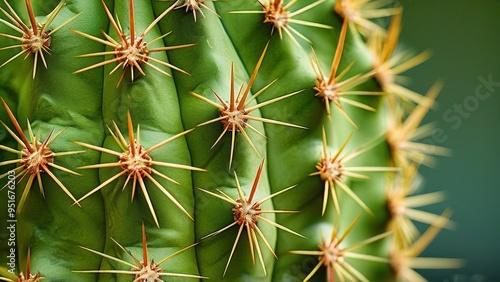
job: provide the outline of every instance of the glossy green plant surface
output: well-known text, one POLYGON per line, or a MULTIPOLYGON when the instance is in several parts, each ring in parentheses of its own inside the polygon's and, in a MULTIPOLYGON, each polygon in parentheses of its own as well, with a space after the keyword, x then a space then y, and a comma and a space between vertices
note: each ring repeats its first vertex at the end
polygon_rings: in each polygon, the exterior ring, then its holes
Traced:
MULTIPOLYGON (((49 55, 44 53, 47 68, 39 61, 33 80, 33 56, 28 56, 20 69, 11 68, 20 58, 0 68, 1 92, 6 105, 2 111, 2 173, 14 169, 8 165, 17 164, 16 173, 23 173, 27 155, 13 153, 28 146, 21 135, 32 136, 56 153, 49 163, 28 171, 17 186, 18 207, 16 229, 17 274, 29 266, 32 275, 39 271, 46 281, 134 281, 189 281, 208 278, 220 281, 332 281, 336 279, 372 281, 403 279, 412 280, 411 263, 398 257, 412 258, 420 253, 410 245, 417 242, 424 247, 442 227, 447 227, 448 215, 424 217, 431 226, 421 241, 398 242, 397 227, 388 223, 396 216, 387 191, 397 179, 414 177, 394 158, 402 144, 390 144, 387 138, 394 110, 405 109, 404 119, 414 110, 425 115, 432 101, 423 97, 413 102, 383 91, 389 71, 376 64, 392 54, 397 41, 399 16, 395 16, 389 31, 366 38, 358 21, 338 15, 339 6, 368 1, 325 1, 265 2, 234 0, 203 3, 198 9, 174 8, 192 2, 67 0, 63 6, 55 1, 33 1, 11 4, 26 24, 32 19, 22 10, 31 5, 41 23, 55 7, 63 7, 53 20, 49 55), (291 11, 284 27, 264 22, 263 6, 277 9, 281 6, 291 11), (318 86, 332 72, 332 101, 317 95, 318 86), (374 54, 373 42, 386 43, 387 50, 374 54)), ((5 34, 16 32, 14 15, 3 2, 5 34)), ((370 1, 379 3, 382 16, 402 13, 398 5, 389 1, 370 1)), ((444 261, 440 267, 457 267, 458 260, 444 261)), ((7 49, 0 53, 4 62, 14 55, 7 49)), ((413 169, 425 162, 410 160, 413 169)), ((0 273, 15 280, 5 269, 0 273)))

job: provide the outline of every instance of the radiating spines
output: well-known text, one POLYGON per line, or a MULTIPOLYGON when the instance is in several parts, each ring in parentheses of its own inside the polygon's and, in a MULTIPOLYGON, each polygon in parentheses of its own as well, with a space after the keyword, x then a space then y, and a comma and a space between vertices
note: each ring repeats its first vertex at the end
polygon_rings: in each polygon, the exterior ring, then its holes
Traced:
POLYGON ((167 76, 172 76, 158 66, 164 66, 187 74, 185 71, 167 62, 155 58, 149 55, 155 52, 160 52, 193 46, 196 44, 189 44, 170 46, 155 48, 149 46, 162 39, 171 33, 167 33, 147 42, 146 37, 159 21, 165 17, 176 6, 177 2, 172 5, 157 17, 140 35, 136 36, 135 31, 135 16, 133 0, 129 0, 129 17, 130 33, 126 35, 121 26, 119 21, 114 19, 106 4, 101 0, 104 9, 110 21, 110 24, 118 36, 118 40, 116 40, 107 33, 103 32, 105 40, 76 30, 72 30, 77 34, 112 48, 112 50, 108 51, 86 54, 77 57, 90 57, 111 55, 115 57, 104 61, 75 71, 76 74, 109 64, 116 63, 116 66, 111 70, 110 75, 121 68, 122 72, 117 84, 117 88, 120 85, 127 69, 130 69, 130 73, 131 81, 134 81, 135 75, 134 71, 137 71, 144 76, 146 74, 143 68, 146 65, 167 76))
POLYGON ((138 259, 133 253, 125 248, 118 242, 111 238, 118 247, 132 259, 133 263, 131 263, 123 259, 116 257, 82 246, 79 246, 85 250, 103 257, 103 258, 117 262, 129 268, 129 270, 118 270, 120 269, 112 270, 78 270, 73 272, 82 273, 107 273, 129 275, 134 277, 133 281, 142 282, 163 282, 164 277, 177 277, 197 279, 204 279, 207 277, 196 275, 177 273, 164 272, 161 265, 171 258, 195 246, 196 244, 191 245, 180 250, 166 257, 158 262, 153 258, 149 261, 149 254, 147 246, 146 231, 143 223, 142 226, 142 259, 138 259))
POLYGON ((262 14, 264 15, 264 23, 273 25, 272 26, 271 34, 277 29, 280 39, 283 39, 283 33, 286 33, 295 44, 300 45, 295 37, 296 36, 306 41, 310 44, 313 44, 309 39, 294 28, 292 24, 307 26, 326 29, 332 29, 333 27, 324 24, 296 19, 295 17, 314 8, 315 7, 325 2, 327 0, 318 0, 306 6, 294 11, 290 11, 290 8, 299 0, 292 0, 287 3, 283 0, 257 0, 262 8, 262 11, 235 11, 232 13, 262 14))
POLYGON ((318 258, 318 263, 311 271, 303 281, 309 281, 321 267, 327 268, 327 281, 337 281, 336 276, 341 281, 368 281, 361 271, 353 267, 349 262, 351 259, 379 263, 388 263, 389 259, 362 253, 354 252, 355 250, 387 237, 392 234, 389 232, 385 232, 349 246, 345 247, 343 243, 353 229, 360 215, 358 214, 344 232, 340 235, 338 216, 336 218, 330 238, 322 238, 322 242, 318 246, 318 250, 292 250, 290 253, 299 255, 314 256, 318 258))
POLYGON ((334 6, 334 11, 345 20, 348 20, 349 24, 358 32, 365 37, 369 37, 375 34, 383 36, 386 31, 384 28, 372 21, 375 19, 388 17, 402 12, 400 7, 394 7, 393 0, 336 0, 334 6))
POLYGON ((153 177, 154 175, 179 185, 178 182, 157 170, 155 167, 166 167, 196 171, 206 171, 206 170, 188 165, 170 163, 154 160, 149 154, 155 150, 185 135, 194 129, 187 130, 171 137, 147 149, 141 144, 140 133, 140 127, 138 124, 136 134, 134 134, 132 120, 129 112, 127 116, 128 138, 128 142, 115 123, 113 123, 114 131, 108 128, 114 140, 122 151, 117 151, 81 142, 74 142, 89 149, 116 156, 117 161, 112 163, 106 163, 84 166, 79 169, 104 168, 112 168, 116 167, 121 168, 121 171, 108 179, 79 199, 77 203, 82 201, 94 193, 100 190, 120 177, 127 177, 122 189, 125 189, 130 180, 132 181, 132 200, 134 199, 135 191, 138 184, 144 195, 150 211, 157 226, 160 225, 150 198, 146 184, 146 180, 151 182, 166 196, 188 217, 192 220, 195 220, 180 203, 166 190, 164 186, 153 177))
MULTIPOLYGON (((41 141, 40 132, 34 135, 29 119, 27 123, 28 136, 25 135, 20 125, 8 106, 5 101, 1 98, 4 107, 17 133, 17 136, 4 122, 0 121, 9 134, 13 137, 22 148, 21 150, 0 145, 0 149, 16 154, 19 158, 0 162, 0 166, 12 164, 16 164, 19 166, 14 169, 16 179, 19 179, 19 182, 26 178, 27 180, 24 190, 18 204, 17 213, 21 212, 29 193, 36 178, 42 196, 45 197, 45 195, 42 178, 42 174, 47 174, 77 205, 77 200, 61 181, 54 175, 51 169, 57 169, 75 175, 81 175, 71 170, 54 163, 54 158, 80 153, 84 151, 53 152, 50 147, 53 141, 55 140, 63 133, 64 129, 55 134, 51 130, 44 141, 41 141)), ((0 178, 6 177, 8 173, 4 173, 0 178)))
MULTIPOLYGON (((197 14, 200 13, 205 19, 205 14, 203 10, 204 9, 217 16, 219 16, 217 13, 206 5, 206 1, 207 2, 211 0, 178 0, 180 1, 176 1, 176 9, 185 9, 186 13, 192 12, 193 14, 194 20, 196 23, 197 19, 197 14)), ((164 1, 170 1, 172 0, 162 0, 164 1)))
POLYGON ((426 282, 425 278, 415 271, 417 269, 451 269, 463 267, 464 263, 463 259, 447 258, 435 258, 419 257, 419 256, 435 238, 443 227, 448 225, 448 221, 451 213, 448 209, 443 214, 437 216, 429 228, 408 246, 401 248, 396 244, 393 244, 393 248, 390 254, 390 264, 395 274, 397 281, 426 282))
POLYGON ((348 186, 346 180, 347 177, 362 179, 367 179, 369 177, 358 172, 374 172, 397 171, 397 168, 391 167, 350 167, 347 163, 380 143, 381 139, 379 135, 356 149, 344 154, 344 151, 352 135, 352 133, 333 156, 328 147, 326 134, 323 127, 322 135, 323 149, 321 153, 320 160, 316 165, 317 171, 310 174, 310 176, 319 176, 324 183, 324 191, 322 211, 322 216, 326 209, 329 194, 331 195, 337 214, 341 212, 338 198, 339 188, 346 193, 368 213, 372 215, 374 214, 369 208, 348 186))
POLYGON ((442 227, 451 228, 455 227, 455 223, 449 220, 440 220, 441 216, 420 209, 423 207, 444 201, 445 197, 443 192, 435 192, 423 194, 414 194, 421 183, 416 166, 412 166, 403 173, 395 174, 388 183, 386 193, 387 205, 390 217, 389 222, 386 229, 394 232, 394 243, 401 249, 407 248, 418 238, 420 234, 414 222, 419 222, 427 224, 435 224, 438 222, 443 222, 447 224, 442 227))
POLYGON ((433 103, 430 101, 418 93, 403 86, 404 78, 401 74, 417 66, 427 60, 430 56, 430 52, 425 51, 415 56, 409 50, 401 51, 396 51, 401 30, 401 22, 402 14, 398 13, 391 18, 391 22, 388 31, 386 35, 373 34, 368 40, 368 45, 372 54, 373 62, 374 75, 382 89, 387 95, 389 99, 389 105, 392 106, 398 104, 403 105, 408 104, 433 103))
POLYGON ((264 138, 266 136, 253 126, 249 121, 254 121, 304 129, 304 127, 289 123, 251 115, 251 113, 263 107, 293 96, 303 91, 301 90, 291 93, 250 106, 251 103, 274 83, 277 79, 274 80, 257 92, 252 96, 250 96, 250 91, 256 78, 259 69, 261 65, 268 47, 269 42, 265 47, 256 65, 246 86, 242 85, 237 89, 235 85, 234 64, 231 65, 230 88, 229 101, 225 101, 215 90, 213 92, 217 99, 218 103, 196 93, 190 92, 188 93, 199 99, 217 108, 220 111, 218 117, 202 123, 197 126, 203 126, 211 123, 221 121, 223 128, 222 132, 213 145, 212 148, 216 145, 227 132, 231 132, 231 141, 229 167, 230 170, 232 164, 236 140, 236 134, 240 133, 256 153, 259 154, 259 152, 247 133, 246 130, 248 128, 264 138))
POLYGON ((355 95, 381 95, 385 92, 375 91, 368 91, 352 90, 356 87, 367 81, 373 76, 374 72, 370 72, 365 74, 357 74, 348 78, 344 78, 353 65, 354 62, 340 72, 339 68, 342 57, 348 26, 347 20, 344 20, 341 30, 334 57, 331 66, 329 75, 325 75, 321 68, 318 58, 313 49, 311 56, 311 61, 313 68, 316 73, 316 83, 313 89, 317 92, 315 95, 324 101, 327 115, 331 117, 330 103, 334 104, 338 110, 351 124, 357 128, 357 126, 344 109, 342 104, 346 104, 366 110, 375 111, 372 107, 348 98, 347 97, 355 95))
POLYGON ((265 217, 264 214, 293 213, 296 211, 274 210, 266 210, 262 208, 262 204, 281 194, 293 189, 296 185, 283 189, 258 201, 254 199, 258 186, 264 163, 263 159, 258 169, 248 196, 246 196, 239 182, 236 172, 234 174, 238 194, 238 198, 234 199, 222 191, 218 190, 219 194, 200 188, 200 190, 210 195, 233 205, 231 211, 233 215, 234 221, 230 224, 201 238, 203 240, 219 234, 224 231, 234 226, 239 226, 237 235, 229 256, 223 275, 225 275, 230 264, 242 233, 245 228, 246 231, 253 264, 255 264, 255 252, 256 252, 260 263, 265 274, 266 274, 266 268, 259 243, 260 239, 276 259, 277 257, 272 247, 259 226, 262 221, 282 230, 297 236, 304 237, 300 234, 265 217))
POLYGON ((450 154, 450 150, 441 146, 430 144, 420 143, 419 141, 433 133, 433 124, 420 125, 426 115, 432 106, 442 87, 442 83, 438 82, 431 87, 425 97, 425 100, 421 100, 413 110, 407 116, 403 107, 398 104, 394 105, 392 110, 389 114, 388 123, 387 140, 390 150, 393 164, 403 169, 403 174, 409 167, 414 165, 418 167, 421 165, 432 166, 435 161, 434 156, 445 156, 450 154))
POLYGON ((13 35, 0 33, 0 37, 3 37, 15 40, 19 42, 18 44, 1 48, 0 51, 3 50, 17 48, 21 48, 21 51, 5 62, 0 67, 0 68, 9 63, 21 55, 25 54, 25 59, 32 54, 34 55, 33 65, 33 79, 35 78, 37 69, 38 59, 39 57, 46 69, 47 65, 44 53, 50 54, 51 36, 57 31, 63 27, 79 15, 78 14, 54 28, 49 28, 52 23, 59 13, 65 4, 65 0, 61 1, 52 12, 48 14, 45 23, 38 23, 36 20, 32 5, 30 0, 25 0, 27 10, 30 22, 30 26, 24 23, 19 16, 6 0, 4 1, 9 11, 7 11, 0 7, 0 11, 7 17, 9 21, 0 19, 0 22, 20 34, 18 35, 13 35))
POLYGON ((442 87, 441 83, 436 83, 423 98, 417 102, 417 106, 407 115, 402 101, 390 100, 390 106, 391 112, 389 116, 388 130, 386 135, 393 164, 401 169, 400 173, 392 176, 386 190, 387 204, 390 217, 387 229, 394 232, 394 236, 390 258, 392 267, 395 273, 397 281, 414 281, 421 282, 427 280, 418 273, 415 269, 436 269, 459 268, 463 266, 463 261, 459 259, 431 258, 424 258, 418 257, 422 252, 432 241, 442 228, 453 228, 456 224, 449 220, 450 212, 446 211, 440 215, 421 210, 422 207, 442 202, 444 198, 444 192, 436 192, 421 194, 414 194, 420 183, 420 176, 417 169, 422 165, 431 166, 434 162, 434 155, 449 155, 449 149, 430 144, 421 143, 417 141, 433 133, 431 124, 419 126, 428 111, 432 106, 435 99, 442 87), (414 222, 419 222, 432 225, 421 235, 414 222))

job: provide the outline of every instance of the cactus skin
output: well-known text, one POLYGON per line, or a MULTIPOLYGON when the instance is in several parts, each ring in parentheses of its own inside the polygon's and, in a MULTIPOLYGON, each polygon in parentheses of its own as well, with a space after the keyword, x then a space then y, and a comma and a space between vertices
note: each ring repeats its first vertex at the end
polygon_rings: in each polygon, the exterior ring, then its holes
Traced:
MULTIPOLYGON (((418 255, 422 250, 405 251, 387 231, 392 231, 386 190, 406 166, 389 173, 369 168, 386 168, 395 165, 392 148, 384 139, 392 106, 399 103, 412 110, 415 101, 406 101, 387 93, 372 95, 355 95, 348 98, 367 106, 361 107, 341 102, 341 111, 330 101, 331 115, 327 114, 324 100, 314 95, 317 76, 311 60, 311 45, 295 33, 277 29, 263 22, 264 14, 247 11, 261 11, 265 2, 243 0, 207 1, 196 11, 196 17, 181 3, 142 0, 128 1, 68 0, 53 22, 55 27, 79 15, 52 35, 46 69, 38 65, 35 78, 31 79, 34 58, 29 57, 16 69, 11 62, 0 69, 0 93, 27 134, 26 117, 43 141, 51 131, 66 130, 49 146, 54 152, 85 151, 79 154, 57 157, 55 164, 79 172, 79 176, 56 170, 51 170, 79 201, 77 206, 49 176, 42 175, 45 197, 41 194, 35 181, 23 209, 17 216, 17 273, 29 263, 32 273, 40 272, 45 281, 132 281, 134 276, 112 272, 131 269, 119 259, 135 264, 124 249, 157 262, 180 250, 184 251, 160 265, 164 272, 190 275, 171 279, 175 281, 193 281, 201 277, 219 281, 303 281, 333 281, 333 275, 350 280, 389 281, 415 278, 399 271, 409 266, 393 257, 418 255), (122 68, 114 70, 116 62, 85 70, 114 56, 81 56, 112 50, 83 34, 104 39, 101 30, 118 40, 102 5, 119 19, 121 30, 128 36, 130 28, 130 4, 134 6, 134 29, 137 36, 170 6, 177 4, 183 8, 170 11, 147 32, 144 41, 149 42, 172 31, 169 35, 147 47, 152 49, 188 44, 185 48, 149 53, 149 61, 161 61, 169 64, 140 65, 145 75, 135 67, 127 67, 121 80, 122 68), (234 222, 231 205, 209 195, 224 193, 231 199, 239 198, 238 183, 246 195, 255 192, 255 200, 261 200, 288 187, 295 187, 263 203, 262 210, 297 212, 265 213, 267 219, 306 238, 268 224, 258 225, 272 252, 258 235, 259 243, 250 247, 244 231, 233 254, 232 249, 239 227, 233 227, 213 236, 208 235, 234 222), (351 133, 345 152, 364 151, 348 162, 349 166, 365 168, 368 179, 344 176, 343 181, 357 197, 358 201, 337 185, 339 213, 325 187, 324 180, 314 173, 325 148, 334 156, 351 133), (159 185, 144 176, 144 186, 123 175, 83 199, 92 190, 121 172, 117 153, 133 149, 120 148, 113 135, 121 131, 126 143, 140 142, 146 150, 158 144, 163 144, 147 154, 153 161, 183 165, 198 169, 160 165, 152 166, 159 172, 150 174, 159 185), (291 93, 295 94, 251 111, 254 119, 244 129, 254 149, 241 131, 233 134, 229 129, 213 147, 224 129, 219 122, 205 123, 219 117, 215 92, 226 102, 230 102, 230 93, 248 87, 250 97, 265 89, 248 107, 254 106, 291 93), (318 255, 302 256, 299 251, 317 251, 319 245, 332 237, 332 230, 348 234, 342 241, 346 247, 373 238, 371 243, 351 251, 378 258, 372 261, 353 256, 344 259, 358 271, 320 268, 308 277, 318 263, 318 255), (182 132, 187 133, 167 143, 162 142, 182 132), (170 200, 158 186, 165 188, 172 196, 170 200), (129 76, 130 68, 135 68, 134 81, 129 76), (328 206, 322 215, 325 194, 328 206), (368 142, 374 145, 364 150, 362 146, 368 142), (251 189, 257 174, 259 184, 251 189), (358 202, 366 204, 373 216, 358 202), (323 128, 327 141, 323 145, 323 128), (356 225, 348 229, 356 217, 356 225), (264 161, 262 172, 258 167, 264 161)), ((290 21, 290 26, 310 39, 322 71, 328 75, 336 51, 344 19, 335 12, 333 1, 303 0, 289 7, 290 12, 317 3, 293 18, 323 25, 309 26, 290 21)), ((349 23, 337 74, 348 68, 344 79, 358 75, 370 76, 348 90, 378 93, 383 88, 374 76, 375 59, 357 23, 349 23)), ((50 12, 59 1, 31 0, 34 11, 50 12)), ((430 238, 447 225, 448 217, 447 213, 430 222, 430 238)), ((19 144, 2 127, 1 144, 14 149, 19 144)), ((24 3, 17 1, 13 7, 27 23, 24 3)), ((401 12, 393 2, 378 0, 388 6, 387 15, 401 12)), ((0 149, 1 162, 20 157, 0 149)), ((0 51, 2 63, 14 54, 9 49, 0 51)), ((13 130, 10 120, 2 109, 0 119, 13 130)), ((26 180, 17 185, 18 198, 22 195, 26 180)), ((460 261, 447 261, 441 267, 456 267, 460 261)), ((1 33, 12 33, 11 29, 0 24, 1 33)), ((0 175, 13 167, 0 166, 0 175)))

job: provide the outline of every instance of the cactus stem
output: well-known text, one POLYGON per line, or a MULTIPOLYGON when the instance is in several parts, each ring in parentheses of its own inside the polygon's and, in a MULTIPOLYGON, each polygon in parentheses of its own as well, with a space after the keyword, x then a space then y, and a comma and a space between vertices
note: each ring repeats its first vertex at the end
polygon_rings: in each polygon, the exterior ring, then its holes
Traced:
POLYGON ((121 83, 128 67, 130 69, 131 81, 134 82, 134 69, 137 69, 143 76, 146 75, 141 66, 142 64, 146 64, 161 73, 167 76, 172 75, 147 61, 151 60, 156 63, 187 74, 185 71, 169 63, 151 57, 150 53, 184 48, 196 45, 194 44, 188 44, 158 48, 148 48, 151 44, 160 40, 168 34, 162 35, 148 43, 144 40, 149 32, 156 24, 160 20, 175 7, 175 3, 155 19, 139 36, 135 36, 135 20, 133 4, 133 0, 129 0, 129 15, 130 35, 126 36, 119 23, 114 19, 105 3, 101 0, 103 6, 113 28, 118 35, 119 40, 117 41, 107 34, 103 32, 106 40, 101 39, 96 37, 76 30, 71 31, 86 38, 108 46, 113 48, 114 50, 110 52, 100 52, 81 55, 77 57, 90 57, 106 55, 114 55, 114 58, 77 70, 73 73, 80 73, 109 64, 117 62, 116 67, 111 70, 110 75, 119 69, 123 69, 117 84, 117 88, 121 83))
POLYGON ((40 57, 45 68, 47 68, 47 64, 43 52, 50 53, 51 35, 78 16, 78 14, 67 20, 57 27, 51 30, 47 30, 48 27, 53 21, 65 4, 64 0, 60 2, 52 12, 47 16, 47 20, 42 24, 37 23, 30 0, 25 1, 31 25, 31 28, 24 24, 18 15, 6 0, 4 1, 10 13, 1 8, 0 9, 7 17, 11 22, 0 19, 0 22, 21 34, 21 36, 16 36, 5 34, 0 34, 0 36, 16 40, 21 42, 21 44, 6 47, 0 49, 2 50, 21 47, 23 50, 2 64, 0 68, 7 64, 22 54, 27 53, 26 57, 30 54, 34 54, 33 80, 35 79, 38 59, 40 57))
POLYGON ((232 211, 234 218, 234 222, 224 227, 201 238, 203 240, 219 234, 237 224, 240 226, 223 274, 225 276, 244 227, 246 229, 249 242, 252 261, 255 265, 255 260, 254 245, 263 270, 266 275, 266 270, 262 255, 258 241, 257 236, 261 239, 276 259, 277 257, 271 246, 258 226, 259 219, 275 227, 300 237, 304 238, 304 236, 262 216, 263 213, 294 213, 294 211, 284 211, 262 210, 261 205, 265 202, 296 187, 296 185, 283 189, 275 193, 270 195, 259 201, 252 201, 256 191, 263 167, 264 159, 261 163, 255 176, 250 195, 246 199, 235 171, 234 173, 237 191, 239 196, 237 199, 233 199, 226 194, 219 190, 218 191, 221 195, 199 188, 203 192, 220 199, 233 205, 232 211))
POLYGON ((168 256, 156 264, 152 258, 151 263, 148 259, 148 253, 146 235, 144 223, 142 225, 142 253, 143 259, 141 260, 137 259, 132 253, 115 240, 112 239, 119 247, 122 251, 130 256, 134 262, 133 264, 119 258, 115 257, 81 246, 80 248, 114 261, 118 262, 130 268, 130 270, 94 270, 72 271, 78 273, 106 273, 123 274, 134 275, 135 277, 134 281, 163 282, 162 276, 177 277, 189 278, 206 279, 206 277, 195 275, 163 272, 163 269, 159 266, 169 259, 191 248, 197 244, 195 243, 168 256))
POLYGON ((118 161, 114 163, 105 163, 80 167, 80 169, 120 167, 122 171, 113 176, 89 192, 77 201, 77 204, 123 175, 127 174, 126 180, 122 188, 124 190, 131 178, 132 180, 132 200, 133 200, 138 181, 141 189, 146 199, 148 206, 158 228, 159 224, 155 211, 148 193, 144 178, 147 178, 185 214, 192 220, 195 220, 187 211, 157 180, 153 178, 153 174, 176 184, 180 184, 178 182, 158 171, 153 166, 169 167, 173 168, 197 171, 207 171, 203 169, 191 166, 158 161, 154 161, 148 154, 172 141, 185 135, 194 129, 184 131, 146 149, 140 144, 140 126, 137 127, 137 140, 134 134, 132 121, 129 111, 127 117, 127 122, 129 142, 127 142, 116 124, 113 121, 115 132, 108 128, 112 136, 123 152, 119 152, 85 143, 81 142, 74 142, 82 146, 118 157, 118 161))

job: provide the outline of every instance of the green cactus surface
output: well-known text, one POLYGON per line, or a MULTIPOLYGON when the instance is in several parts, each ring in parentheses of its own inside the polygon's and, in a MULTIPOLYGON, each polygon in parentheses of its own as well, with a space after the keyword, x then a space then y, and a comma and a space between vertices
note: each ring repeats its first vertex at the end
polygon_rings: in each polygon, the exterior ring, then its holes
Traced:
POLYGON ((440 82, 431 81, 428 94, 420 94, 404 87, 403 73, 428 59, 428 51, 418 54, 397 48, 403 10, 396 0, 217 0, 62 0, 3 0, 0 4, 0 121, 0 168, 2 211, 1 250, 0 281, 239 281, 426 281, 415 270, 421 268, 458 268, 462 263, 460 259, 424 258, 419 256, 441 229, 454 227, 448 210, 436 215, 419 210, 422 206, 445 200, 442 193, 413 195, 420 182, 419 167, 432 165, 435 155, 447 155, 447 149, 418 142, 433 129, 421 123, 442 87, 440 82), (426 223, 426 231, 420 234, 414 222, 426 223))

